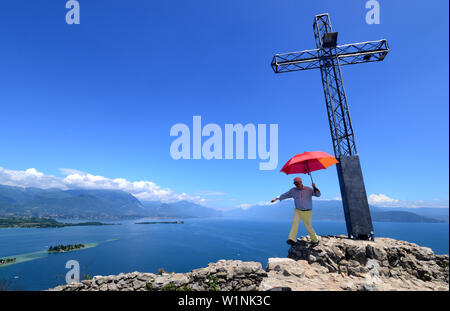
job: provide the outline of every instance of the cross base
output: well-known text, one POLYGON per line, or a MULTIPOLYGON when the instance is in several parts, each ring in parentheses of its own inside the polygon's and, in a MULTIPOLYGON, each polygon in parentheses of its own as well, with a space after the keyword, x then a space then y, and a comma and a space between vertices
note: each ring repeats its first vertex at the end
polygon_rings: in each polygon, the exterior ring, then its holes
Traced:
POLYGON ((374 235, 372 222, 361 168, 359 158, 356 154, 356 156, 341 156, 337 165, 337 169, 340 186, 346 224, 348 235, 351 238, 363 240, 374 239, 374 235))

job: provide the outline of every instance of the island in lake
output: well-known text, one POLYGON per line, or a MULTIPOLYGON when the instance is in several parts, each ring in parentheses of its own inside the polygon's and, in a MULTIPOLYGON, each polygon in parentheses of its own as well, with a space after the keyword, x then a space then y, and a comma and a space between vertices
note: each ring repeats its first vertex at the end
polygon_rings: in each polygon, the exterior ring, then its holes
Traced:
POLYGON ((86 248, 84 244, 70 244, 68 245, 64 245, 50 246, 47 251, 52 253, 55 252, 65 252, 82 249, 82 248, 86 248))
POLYGON ((155 222, 138 222, 134 224, 184 224, 184 222, 182 221, 157 221, 155 222))
POLYGON ((94 242, 74 244, 62 245, 51 246, 47 249, 42 250, 34 252, 14 255, 7 256, 9 257, 0 258, 0 269, 8 266, 30 261, 42 258, 60 253, 74 251, 83 250, 95 247, 99 245, 99 243, 114 241, 118 239, 112 239, 99 242, 94 242))
POLYGON ((28 218, 22 217, 13 217, 11 218, 0 218, 0 228, 56 228, 72 226, 94 226, 113 225, 111 224, 107 224, 99 222, 93 222, 71 223, 66 223, 58 222, 57 220, 49 218, 32 217, 28 218))
POLYGON ((16 258, 0 258, 0 265, 8 264, 12 263, 16 261, 16 258))

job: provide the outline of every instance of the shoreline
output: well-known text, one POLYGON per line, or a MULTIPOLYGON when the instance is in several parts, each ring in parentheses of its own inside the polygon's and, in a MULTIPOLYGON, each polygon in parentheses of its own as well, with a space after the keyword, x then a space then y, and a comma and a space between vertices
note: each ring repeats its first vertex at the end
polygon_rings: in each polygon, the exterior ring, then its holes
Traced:
MULTIPOLYGON (((13 262, 8 263, 0 265, 0 269, 4 267, 11 266, 17 264, 34 260, 41 259, 47 257, 51 255, 56 255, 60 253, 65 253, 79 251, 95 247, 101 244, 101 242, 94 242, 90 243, 84 243, 85 247, 78 249, 71 250, 67 251, 62 251, 54 252, 46 250, 39 251, 21 254, 17 255, 5 256, 2 258, 15 258, 17 259, 13 262)), ((103 242, 108 242, 109 240, 105 241, 103 242)))
POLYGON ((135 272, 104 276, 96 275, 92 279, 51 288, 47 291, 269 291, 283 286, 295 291, 449 291, 448 275, 449 271, 449 255, 435 255, 431 249, 413 243, 387 238, 379 238, 375 241, 351 240, 342 235, 336 236, 320 236, 320 244, 311 248, 311 241, 307 238, 300 239, 291 247, 287 258, 268 258, 268 265, 263 269, 260 262, 222 259, 186 273, 167 272, 162 269, 157 273, 135 272))

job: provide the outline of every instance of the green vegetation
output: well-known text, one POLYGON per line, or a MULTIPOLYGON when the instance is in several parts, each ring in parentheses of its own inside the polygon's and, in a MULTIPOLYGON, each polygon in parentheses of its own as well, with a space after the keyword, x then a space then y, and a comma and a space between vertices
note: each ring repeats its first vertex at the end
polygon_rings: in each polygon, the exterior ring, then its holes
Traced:
POLYGON ((148 291, 152 291, 153 289, 153 284, 151 282, 147 282, 146 284, 146 288, 148 291))
POLYGON ((81 249, 85 247, 85 245, 83 244, 71 244, 67 245, 64 245, 50 246, 48 250, 48 252, 66 252, 81 249))
POLYGON ((218 278, 215 276, 211 276, 209 279, 209 290, 212 291, 218 291, 218 278))
POLYGON ((109 225, 111 224, 106 224, 99 222, 94 222, 72 223, 62 223, 50 218, 46 218, 32 217, 28 218, 18 217, 11 218, 0 218, 0 228, 56 228, 72 226, 94 226, 109 225))
MULTIPOLYGON (((54 252, 47 250, 49 249, 45 249, 40 251, 30 253, 11 255, 7 257, 10 258, 14 258, 17 260, 10 262, 8 262, 0 265, 0 269, 8 266, 42 258, 49 256, 55 255, 59 252, 54 252)), ((109 239, 111 240, 106 240, 101 242, 94 242, 82 244, 84 248, 72 249, 72 251, 74 251, 92 248, 97 246, 101 243, 108 242, 116 240, 117 239, 109 239)), ((84 274, 86 273, 82 273, 82 275, 84 274)))
POLYGON ((0 265, 12 263, 16 261, 16 258, 0 258, 0 265))
POLYGON ((178 289, 181 291, 191 291, 192 289, 191 287, 185 284, 180 288, 178 289))
POLYGON ((161 288, 161 291, 176 291, 177 289, 177 288, 173 282, 169 282, 169 283, 161 288))
MULTIPOLYGON (((161 291, 191 291, 192 289, 191 287, 186 284, 180 287, 176 287, 176 285, 172 282, 169 283, 161 288, 161 291)), ((147 283, 147 289, 149 290, 153 290, 153 286, 152 283, 147 283)))
POLYGON ((149 215, 143 208, 142 204, 131 194, 123 191, 113 190, 101 190, 85 189, 69 190, 28 188, 0 185, 0 217, 49 217, 63 219, 114 219, 144 217, 149 215))
POLYGON ((157 274, 160 275, 161 275, 166 272, 164 269, 165 268, 158 268, 158 270, 157 274))

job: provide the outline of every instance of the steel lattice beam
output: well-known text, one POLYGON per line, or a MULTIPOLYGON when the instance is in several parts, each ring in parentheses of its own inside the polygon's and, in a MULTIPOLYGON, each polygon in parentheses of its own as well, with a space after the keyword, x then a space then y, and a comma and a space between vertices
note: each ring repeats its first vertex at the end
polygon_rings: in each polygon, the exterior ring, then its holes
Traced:
POLYGON ((328 14, 315 17, 314 25, 313 25, 316 44, 318 50, 319 62, 322 79, 323 87, 325 95, 333 145, 336 157, 357 155, 357 153, 355 141, 344 87, 342 77, 338 48, 332 48, 326 49, 322 48, 323 43, 322 39, 326 33, 333 32, 332 26, 328 14))
MULTIPOLYGON (((381 40, 342 45, 336 47, 336 49, 331 51, 330 58, 338 58, 341 66, 362 63, 381 61, 385 58, 389 50, 388 44, 386 39, 381 40)), ((295 71, 314 69, 318 69, 321 67, 320 60, 321 62, 320 49, 314 49, 297 52, 278 54, 274 55, 271 65, 275 73, 281 73, 295 71)))

